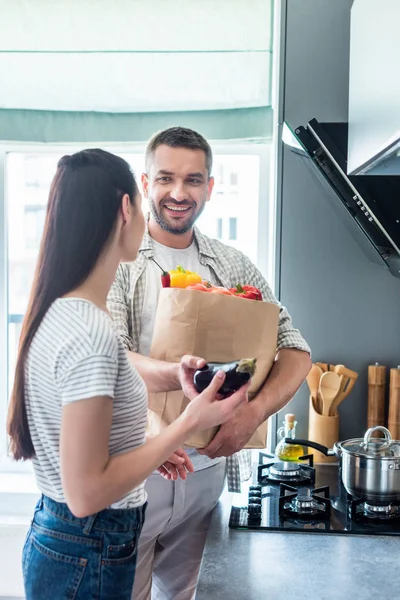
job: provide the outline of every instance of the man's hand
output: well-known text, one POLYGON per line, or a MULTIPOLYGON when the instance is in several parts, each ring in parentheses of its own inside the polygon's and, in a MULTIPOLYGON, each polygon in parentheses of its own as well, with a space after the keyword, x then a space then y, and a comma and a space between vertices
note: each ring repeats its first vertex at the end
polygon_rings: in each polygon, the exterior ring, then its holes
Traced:
POLYGON ((165 463, 156 469, 164 479, 169 480, 177 480, 179 476, 180 478, 185 480, 187 477, 187 473, 194 473, 194 467, 192 462, 186 453, 186 452, 181 449, 177 449, 175 453, 171 455, 165 463))
POLYGON ((253 401, 239 406, 235 412, 233 418, 221 426, 214 438, 206 448, 197 450, 200 454, 205 455, 212 459, 219 457, 228 457, 243 449, 243 448, 262 421, 262 412, 257 402, 253 401))

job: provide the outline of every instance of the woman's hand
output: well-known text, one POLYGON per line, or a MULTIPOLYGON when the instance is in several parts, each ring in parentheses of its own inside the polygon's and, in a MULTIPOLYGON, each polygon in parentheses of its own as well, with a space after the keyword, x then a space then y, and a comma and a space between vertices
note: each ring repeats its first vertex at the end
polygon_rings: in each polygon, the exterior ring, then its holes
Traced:
POLYGON ((181 416, 189 420, 191 428, 195 431, 201 431, 225 423, 231 418, 238 407, 248 401, 248 390, 250 386, 250 381, 230 396, 222 399, 218 392, 224 382, 226 376, 223 371, 218 371, 207 388, 200 394, 198 394, 192 382, 187 381, 187 392, 184 393, 191 401, 181 416))
POLYGON ((198 393, 194 386, 193 379, 195 371, 205 366, 206 362, 204 359, 194 356, 186 355, 182 357, 179 368, 179 378, 183 392, 188 399, 191 400, 196 397, 198 393))
POLYGON ((194 473, 194 467, 192 462, 185 451, 178 449, 171 455, 165 463, 156 469, 162 477, 167 480, 177 480, 179 476, 182 479, 187 479, 187 473, 194 473))

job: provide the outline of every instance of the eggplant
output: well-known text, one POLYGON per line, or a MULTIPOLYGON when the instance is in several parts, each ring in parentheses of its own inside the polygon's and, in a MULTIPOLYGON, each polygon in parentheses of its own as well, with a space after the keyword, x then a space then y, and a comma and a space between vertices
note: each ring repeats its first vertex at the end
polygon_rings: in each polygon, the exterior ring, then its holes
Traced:
POLYGON ((256 364, 256 358, 251 359, 244 359, 227 363, 208 363, 202 368, 195 371, 193 380, 196 390, 200 393, 206 389, 217 372, 221 370, 225 372, 226 376, 225 380, 219 391, 221 395, 226 396, 236 391, 246 383, 248 382, 255 372, 256 364))

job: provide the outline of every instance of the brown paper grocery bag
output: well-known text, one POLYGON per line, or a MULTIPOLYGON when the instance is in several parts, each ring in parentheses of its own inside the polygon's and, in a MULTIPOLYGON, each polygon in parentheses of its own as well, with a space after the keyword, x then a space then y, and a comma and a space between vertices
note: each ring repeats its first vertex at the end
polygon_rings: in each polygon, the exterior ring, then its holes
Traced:
MULTIPOLYGON (((249 392, 249 399, 253 398, 266 380, 275 358, 276 353, 279 316, 279 307, 275 304, 199 291, 173 288, 163 288, 160 293, 150 354, 152 358, 170 362, 179 362, 182 356, 186 354, 199 356, 210 362, 228 362, 245 358, 257 358, 257 367, 249 392)), ((182 391, 149 394, 148 432, 155 435, 175 420, 189 403, 182 391)), ((218 428, 194 434, 186 441, 186 445, 198 448, 206 447, 216 434, 218 428)), ((267 422, 263 422, 257 429, 245 447, 250 448, 262 448, 266 447, 267 422)))

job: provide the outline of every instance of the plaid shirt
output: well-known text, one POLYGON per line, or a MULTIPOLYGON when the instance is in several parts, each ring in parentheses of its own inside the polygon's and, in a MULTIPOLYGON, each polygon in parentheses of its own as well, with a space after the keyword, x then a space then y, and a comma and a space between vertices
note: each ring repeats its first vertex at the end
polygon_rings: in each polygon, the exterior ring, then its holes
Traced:
MULTIPOLYGON (((127 350, 138 352, 142 310, 145 295, 146 277, 146 267, 149 259, 154 254, 151 236, 146 231, 137 259, 131 263, 124 263, 119 266, 116 277, 108 297, 108 307, 127 350)), ((264 300, 279 305, 264 277, 246 256, 237 250, 218 241, 207 237, 194 228, 194 235, 199 254, 199 262, 210 269, 212 276, 212 284, 227 287, 233 287, 239 282, 244 282, 260 289, 264 300)), ((240 492, 241 482, 247 480, 251 475, 251 451, 244 450, 227 458, 227 468, 228 490, 234 492, 240 492)), ((280 305, 280 312, 277 349, 290 348, 310 352, 309 347, 297 329, 293 328, 291 318, 286 309, 280 305)))

